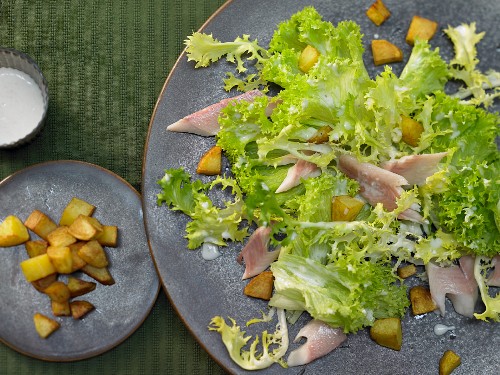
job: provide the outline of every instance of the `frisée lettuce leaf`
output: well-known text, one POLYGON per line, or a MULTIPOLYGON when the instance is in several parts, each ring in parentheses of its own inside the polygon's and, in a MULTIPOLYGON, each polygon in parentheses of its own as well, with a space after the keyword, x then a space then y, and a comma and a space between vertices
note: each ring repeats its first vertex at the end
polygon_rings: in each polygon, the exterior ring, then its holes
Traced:
POLYGON ((221 246, 225 246, 228 240, 235 241, 242 241, 247 235, 247 227, 240 228, 239 224, 243 219, 243 203, 241 191, 233 179, 219 177, 209 184, 204 184, 199 180, 191 181, 191 177, 181 168, 166 170, 163 178, 157 182, 162 188, 162 192, 157 195, 158 205, 166 204, 173 210, 180 210, 193 219, 187 224, 186 229, 189 249, 197 249, 204 243, 209 243, 221 246), (231 188, 235 196, 234 201, 225 202, 223 208, 216 207, 208 196, 203 193, 219 185, 223 186, 222 189, 231 188))

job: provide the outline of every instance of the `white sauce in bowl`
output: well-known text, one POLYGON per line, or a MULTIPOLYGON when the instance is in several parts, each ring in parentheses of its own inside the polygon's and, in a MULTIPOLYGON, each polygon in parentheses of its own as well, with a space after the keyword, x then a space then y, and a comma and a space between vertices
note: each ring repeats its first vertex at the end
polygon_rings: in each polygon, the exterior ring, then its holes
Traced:
POLYGON ((33 79, 27 74, 16 69, 2 67, 0 70, 0 144, 9 144, 17 141, 23 138, 36 128, 42 118, 44 110, 44 105, 42 93, 39 87, 33 79))

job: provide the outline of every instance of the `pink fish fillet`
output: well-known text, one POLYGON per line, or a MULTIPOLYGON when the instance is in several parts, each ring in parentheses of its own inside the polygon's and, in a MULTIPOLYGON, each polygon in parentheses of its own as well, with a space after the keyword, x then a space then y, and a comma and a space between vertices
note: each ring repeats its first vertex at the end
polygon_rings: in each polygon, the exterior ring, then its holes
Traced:
POLYGON ((243 280, 257 275, 269 267, 270 264, 278 257, 280 250, 268 251, 268 246, 270 237, 271 229, 270 227, 259 227, 251 235, 247 243, 238 256, 237 261, 241 264, 243 260, 245 264, 245 271, 242 277, 243 280))
POLYGON ((431 176, 437 171, 437 167, 442 158, 446 156, 448 152, 440 152, 442 153, 414 155, 406 156, 396 160, 392 160, 381 163, 382 168, 402 176, 407 180, 409 185, 421 185, 425 184, 427 177, 431 176))
MULTIPOLYGON (((338 166, 341 171, 349 177, 358 181, 360 185, 360 194, 373 206, 381 202, 385 209, 391 211, 397 208, 396 199, 399 198, 403 191, 402 185, 408 185, 408 181, 403 176, 381 168, 370 163, 360 163, 355 157, 348 155, 341 155, 339 158, 338 166)), ((422 222, 424 220, 419 213, 412 209, 407 209, 399 215, 400 219, 422 222)))
POLYGON ((474 258, 471 256, 464 256, 459 261, 460 265, 454 265, 447 267, 441 267, 432 262, 428 263, 426 267, 431 295, 439 310, 443 317, 445 314, 445 297, 448 296, 456 312, 467 317, 473 317, 474 309, 478 296, 478 286, 474 276, 473 267, 474 269, 474 258))
POLYGON ((300 184, 300 180, 318 176, 322 173, 320 169, 316 164, 300 159, 293 166, 288 169, 287 175, 281 184, 276 191, 276 193, 284 192, 300 184))
MULTIPOLYGON (((221 100, 220 102, 211 105, 191 114, 168 126, 167 130, 175 132, 183 132, 195 134, 203 136, 213 136, 217 134, 220 129, 218 118, 222 110, 233 101, 240 101, 244 100, 249 101, 253 101, 255 97, 265 95, 258 90, 252 90, 237 96, 221 100)), ((276 105, 275 103, 271 102, 266 109, 266 113, 269 117, 276 105)))
POLYGON ((303 327, 298 333, 294 341, 297 342, 303 337, 307 338, 307 341, 299 348, 291 352, 287 360, 287 364, 290 366, 298 366, 306 364, 329 353, 335 349, 345 341, 347 337, 341 328, 334 328, 323 322, 318 320, 311 320, 308 324, 303 327))
POLYGON ((496 255, 493 259, 492 264, 494 267, 493 271, 489 277, 487 281, 487 285, 500 287, 500 255, 496 255))

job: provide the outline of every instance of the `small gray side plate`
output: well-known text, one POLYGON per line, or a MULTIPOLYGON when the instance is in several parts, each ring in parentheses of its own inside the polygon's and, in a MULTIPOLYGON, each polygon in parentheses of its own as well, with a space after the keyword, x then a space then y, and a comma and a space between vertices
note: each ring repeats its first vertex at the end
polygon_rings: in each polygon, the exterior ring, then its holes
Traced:
MULTIPOLYGON (((118 247, 105 249, 110 263, 109 270, 115 280, 115 285, 105 286, 98 283, 95 290, 75 299, 84 299, 94 304, 95 309, 79 321, 69 317, 53 318, 49 297, 35 290, 26 280, 18 263, 28 258, 24 245, 0 249, 0 341, 26 355, 49 361, 70 361, 88 358, 102 353, 120 344, 140 326, 150 312, 159 292, 159 282, 149 250, 144 227, 140 195, 127 182, 111 172, 95 165, 73 161, 57 161, 35 165, 18 172, 0 182, 0 220, 9 215, 17 215, 23 222, 35 208, 42 211, 58 223, 63 209, 72 197, 78 197, 96 206, 94 216, 103 224, 118 226, 118 247), (34 326, 33 316, 37 311, 60 322, 61 327, 46 339, 39 338, 34 326)), ((75 275, 89 281, 94 280, 78 271, 75 275)), ((36 235, 30 232, 32 239, 38 239, 36 235)))

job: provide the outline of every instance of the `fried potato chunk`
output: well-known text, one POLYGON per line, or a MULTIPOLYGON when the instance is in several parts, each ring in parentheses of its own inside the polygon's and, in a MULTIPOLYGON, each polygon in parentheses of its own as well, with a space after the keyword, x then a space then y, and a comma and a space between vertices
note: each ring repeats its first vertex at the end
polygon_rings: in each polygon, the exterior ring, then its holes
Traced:
POLYGON ((203 155, 198 164, 196 172, 199 174, 210 175, 217 175, 221 173, 222 163, 222 151, 221 147, 217 146, 213 146, 203 155))
POLYGON ((34 210, 29 216, 26 220, 24 224, 27 228, 31 230, 40 237, 46 241, 48 234, 57 228, 57 224, 52 221, 52 219, 39 210, 34 210))
POLYGON ((24 243, 30 239, 29 233, 26 227, 23 223, 18 217, 13 215, 8 215, 4 221, 0 223, 0 247, 5 247, 16 246, 24 243))
POLYGON ((397 273, 399 277, 405 279, 416 274, 417 270, 415 265, 414 264, 411 264, 401 267, 398 268, 397 273))
POLYGON ((70 292, 71 299, 72 298, 77 297, 88 293, 96 289, 96 283, 94 282, 90 282, 73 277, 69 277, 68 279, 68 283, 67 285, 70 292))
POLYGON ((45 254, 47 250, 48 246, 48 242, 44 240, 31 240, 33 241, 29 241, 25 242, 25 245, 26 251, 29 257, 32 258, 39 255, 45 254))
POLYGON ((94 218, 83 215, 79 215, 69 227, 69 233, 79 240, 88 241, 94 239, 102 232, 103 228, 102 224, 98 220, 94 218))
POLYGON ((68 300, 61 302, 53 301, 52 299, 51 304, 51 309, 54 316, 71 316, 70 302, 68 300))
POLYGON ((40 337, 45 339, 58 329, 60 328, 60 324, 56 321, 46 316, 39 313, 36 313, 33 318, 35 328, 40 337))
POLYGON ((317 131, 312 137, 307 140, 310 143, 320 144, 325 143, 329 141, 329 135, 332 129, 330 126, 326 125, 321 127, 317 130, 317 131))
POLYGON ((69 233, 69 228, 66 226, 59 226, 54 230, 47 235, 47 239, 48 243, 52 246, 68 246, 78 241, 74 236, 69 233))
POLYGON ((83 272, 97 281, 101 284, 106 285, 113 285, 115 282, 107 267, 99 268, 93 266, 89 264, 88 264, 81 268, 82 273, 83 272))
POLYGON ((49 246, 47 249, 47 254, 50 260, 58 272, 64 274, 68 274, 72 272, 73 268, 73 259, 71 251, 69 247, 65 246, 49 246))
POLYGON ((59 222, 59 226, 70 226, 79 215, 90 216, 92 215, 95 209, 95 206, 83 200, 76 197, 73 197, 64 209, 59 222))
POLYGON ((51 301, 62 302, 68 301, 70 299, 71 295, 70 291, 67 285, 61 281, 56 281, 50 285, 46 288, 45 287, 44 293, 48 295, 51 300, 51 301))
POLYGON ((84 245, 78 250, 78 254, 86 263, 98 268, 106 267, 109 263, 106 254, 104 250, 97 240, 93 240, 88 242, 84 245))
POLYGON ((87 264, 78 254, 79 249, 87 243, 83 241, 79 241, 69 246, 71 253, 73 262, 72 271, 73 272, 74 272, 81 269, 82 268, 87 264))
POLYGON ((307 45, 302 51, 299 57, 298 64, 299 68, 302 72, 307 73, 317 62, 319 58, 320 54, 318 50, 314 47, 310 45, 307 45))
POLYGON ((56 281, 57 281, 57 274, 55 273, 42 278, 31 282, 31 283, 36 290, 43 293, 47 287, 56 281))
POLYGON ((438 27, 438 23, 434 21, 415 15, 412 19, 406 37, 406 41, 408 44, 413 46, 417 39, 425 40, 429 40, 433 37, 436 32, 438 27))
POLYGON ((251 279, 249 283, 245 286, 244 290, 244 294, 251 297, 266 300, 270 300, 272 295, 273 285, 274 278, 273 277, 272 271, 263 271, 258 275, 251 279))
POLYGON ((96 240, 103 246, 114 247, 116 247, 118 242, 118 230, 117 226, 103 225, 103 229, 101 233, 96 236, 96 240))
POLYGON ((379 26, 384 22, 390 17, 391 13, 385 5, 381 0, 377 0, 367 9, 366 13, 367 17, 376 25, 379 26))
POLYGON ((370 337, 378 344, 385 347, 395 350, 400 351, 402 344, 402 331, 401 320, 398 318, 387 318, 376 320, 373 325, 370 329, 370 337))
POLYGON ((332 200, 332 221, 350 221, 354 220, 361 210, 364 204, 363 202, 357 199, 347 195, 343 195, 341 196, 335 196, 332 200))
POLYGON ((38 256, 24 260, 19 264, 27 281, 32 282, 40 279, 57 272, 56 268, 55 268, 47 254, 43 254, 38 256))
POLYGON ((461 357, 451 350, 446 350, 448 351, 445 351, 439 362, 439 375, 450 375, 454 370, 456 368, 461 364, 461 357))
POLYGON ((82 318, 91 311, 95 309, 94 305, 87 301, 83 300, 76 300, 78 301, 74 301, 70 302, 70 304, 71 314, 74 319, 80 319, 82 318))
POLYGON ((400 126, 402 134, 402 140, 407 144, 413 147, 417 147, 420 139, 420 137, 424 130, 424 128, 421 123, 411 118, 402 115, 400 126))
POLYGON ((422 286, 415 286, 410 289, 410 299, 412 310, 413 315, 420 315, 434 311, 437 307, 432 299, 430 291, 426 288, 422 286))
POLYGON ((403 61, 403 53, 401 49, 392 43, 386 40, 382 39, 375 39, 377 40, 372 40, 371 45, 372 52, 374 64, 377 66, 379 65, 403 61))

